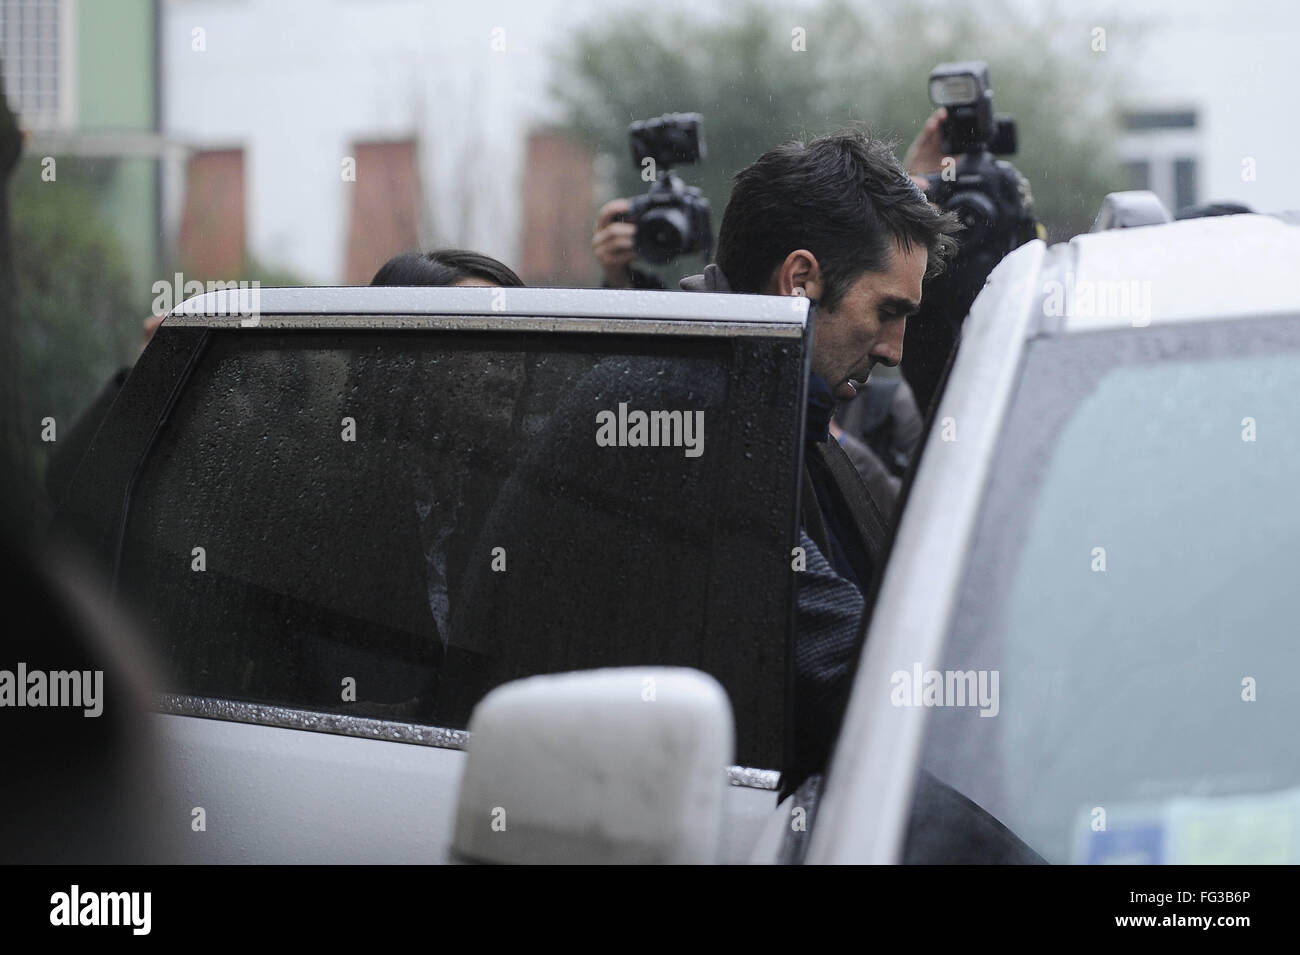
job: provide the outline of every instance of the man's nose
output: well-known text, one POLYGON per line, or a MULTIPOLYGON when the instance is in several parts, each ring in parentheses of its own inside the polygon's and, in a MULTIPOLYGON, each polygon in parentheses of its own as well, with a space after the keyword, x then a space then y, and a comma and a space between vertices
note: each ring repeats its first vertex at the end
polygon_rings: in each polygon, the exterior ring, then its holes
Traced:
POLYGON ((883 323, 881 330, 881 335, 872 353, 880 363, 891 367, 896 366, 901 362, 905 329, 905 320, 900 319, 883 323))

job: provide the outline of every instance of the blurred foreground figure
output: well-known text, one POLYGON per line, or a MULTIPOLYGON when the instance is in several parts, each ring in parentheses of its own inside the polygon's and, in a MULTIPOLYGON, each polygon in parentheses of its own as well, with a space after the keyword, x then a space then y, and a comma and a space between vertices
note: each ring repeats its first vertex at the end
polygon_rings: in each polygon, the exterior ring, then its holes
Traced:
MULTIPOLYGON (((0 188, 0 405, 0 594, 7 616, 0 665, 0 863, 122 863, 159 861, 162 856, 155 800, 155 764, 145 706, 149 680, 142 649, 109 607, 108 592, 75 558, 46 550, 36 543, 43 534, 44 515, 32 460, 33 419, 27 415, 17 373, 20 351, 8 222, 7 190, 0 188)), ((21 151, 21 136, 0 84, 0 187, 6 184, 21 151)))
MULTIPOLYGON (((56 507, 61 503, 76 469, 130 373, 132 365, 122 366, 104 385, 96 395, 62 434, 59 440, 51 445, 44 482, 51 503, 56 507)), ((143 334, 140 350, 144 351, 165 316, 161 315, 150 315, 142 323, 143 334)))
POLYGON ((65 555, 39 555, 7 539, 0 546, 3 600, 17 623, 10 627, 0 665, 0 756, 6 768, 0 776, 0 863, 85 864, 160 862, 165 853, 159 834, 187 827, 188 817, 169 821, 157 819, 156 753, 146 711, 150 669, 142 645, 110 605, 108 593, 88 567, 65 555))

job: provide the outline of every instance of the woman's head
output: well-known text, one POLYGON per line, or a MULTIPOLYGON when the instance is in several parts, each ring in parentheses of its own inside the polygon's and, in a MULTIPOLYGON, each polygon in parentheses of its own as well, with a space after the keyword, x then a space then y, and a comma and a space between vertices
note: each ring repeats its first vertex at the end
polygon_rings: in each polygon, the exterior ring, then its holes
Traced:
POLYGON ((443 249, 424 253, 412 252, 399 254, 386 262, 373 277, 370 286, 459 286, 524 287, 523 283, 512 269, 497 260, 477 252, 455 249, 443 249))

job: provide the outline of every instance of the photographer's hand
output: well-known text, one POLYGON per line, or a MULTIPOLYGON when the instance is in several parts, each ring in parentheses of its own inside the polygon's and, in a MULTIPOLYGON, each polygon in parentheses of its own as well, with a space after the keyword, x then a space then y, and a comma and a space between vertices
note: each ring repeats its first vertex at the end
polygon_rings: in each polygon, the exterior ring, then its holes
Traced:
POLYGON ((940 125, 947 117, 946 107, 939 107, 931 115, 906 152, 903 163, 906 170, 921 187, 925 186, 924 177, 929 174, 940 172, 945 154, 942 149, 940 125))
POLYGON ((627 212, 630 205, 628 199, 613 199, 601 208, 592 242, 594 254, 602 269, 605 285, 610 288, 632 288, 632 279, 628 265, 638 257, 635 247, 636 224, 613 221, 617 215, 627 212))
POLYGON ((142 323, 143 337, 140 347, 141 354, 148 344, 162 322, 165 316, 164 315, 151 315, 145 318, 142 323))

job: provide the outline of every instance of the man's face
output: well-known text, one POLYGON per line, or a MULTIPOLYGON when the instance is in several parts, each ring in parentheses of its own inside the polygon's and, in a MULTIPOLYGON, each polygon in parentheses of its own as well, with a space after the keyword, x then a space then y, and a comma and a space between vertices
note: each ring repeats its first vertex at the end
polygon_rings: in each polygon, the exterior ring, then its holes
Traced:
MULTIPOLYGON (((892 366, 901 362, 906 318, 919 308, 923 280, 928 260, 927 249, 915 243, 909 251, 895 242, 885 271, 863 273, 853 282, 834 310, 818 308, 814 328, 812 369, 825 380, 837 398, 850 399, 858 392, 851 382, 864 383, 876 363, 892 366)), ((807 294, 818 298, 823 288, 819 277, 807 281, 807 294)))

